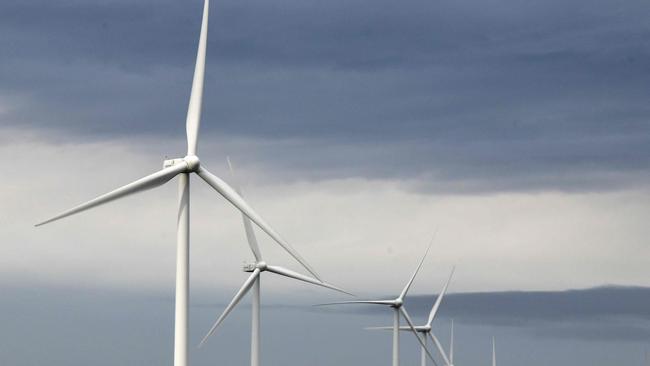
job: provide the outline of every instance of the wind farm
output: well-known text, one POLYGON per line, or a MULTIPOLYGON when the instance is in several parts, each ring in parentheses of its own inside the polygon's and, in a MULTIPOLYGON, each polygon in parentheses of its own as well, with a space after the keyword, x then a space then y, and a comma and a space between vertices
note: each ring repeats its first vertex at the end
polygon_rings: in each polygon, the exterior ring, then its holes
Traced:
MULTIPOLYGON (((203 87, 205 76, 209 11, 210 0, 204 0, 203 12, 194 75, 186 121, 187 152, 186 157, 164 160, 163 169, 103 195, 69 209, 36 224, 37 227, 56 221, 123 197, 160 186, 175 177, 179 176, 178 201, 177 252, 174 354, 174 366, 188 366, 189 271, 190 225, 190 204, 189 175, 195 173, 241 212, 247 240, 256 262, 244 267, 244 271, 252 273, 198 345, 202 346, 251 288, 252 291, 251 366, 260 366, 260 291, 261 273, 268 272, 353 295, 335 286, 325 283, 312 267, 270 226, 258 215, 242 197, 240 189, 233 188, 224 181, 211 173, 200 163, 197 153, 203 96, 203 87), (253 223, 259 227, 315 277, 315 279, 281 267, 267 264, 263 259, 253 228, 253 223)), ((398 297, 392 300, 357 300, 330 304, 370 304, 390 306, 394 312, 392 366, 399 366, 399 344, 400 318, 404 319, 422 347, 423 360, 427 357, 437 366, 436 360, 426 345, 426 334, 431 336, 444 358, 447 366, 451 364, 436 338, 430 333, 432 320, 440 303, 436 301, 426 326, 417 329, 403 304, 405 298, 430 249, 429 245, 425 254, 398 297), (427 332, 421 339, 418 333, 426 328, 427 332)), ((233 177, 234 171, 229 157, 227 161, 233 177)), ((439 298, 441 300, 448 283, 439 298)))
POLYGON ((539 4, 431 1, 278 2, 211 0, 126 2, 119 0, 9 2, 0 3, 0 46, 0 151, 8 162, 0 189, 0 365, 148 365, 355 366, 378 365, 460 366, 493 364, 499 366, 565 364, 580 366, 646 365, 650 330, 647 247, 650 188, 648 184, 647 71, 644 64, 647 3, 587 4, 580 0, 539 4))

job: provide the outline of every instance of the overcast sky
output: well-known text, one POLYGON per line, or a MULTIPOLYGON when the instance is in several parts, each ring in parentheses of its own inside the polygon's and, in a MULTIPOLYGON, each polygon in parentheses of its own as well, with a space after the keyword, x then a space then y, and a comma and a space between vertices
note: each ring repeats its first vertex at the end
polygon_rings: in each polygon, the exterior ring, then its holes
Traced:
MULTIPOLYGON (((231 156, 249 201, 327 280, 368 297, 398 292, 433 235, 433 248, 413 292, 425 295, 437 291, 452 266, 458 266, 451 292, 534 291, 540 302, 549 302, 548 318, 562 319, 564 307, 551 301, 554 292, 606 285, 649 287, 650 218, 650 87, 650 2, 633 0, 622 2, 590 0, 516 2, 512 0, 307 1, 212 1, 204 105, 199 152, 203 164, 229 181, 224 157, 231 156)), ((60 289, 89 310, 94 304, 89 288, 116 295, 111 305, 140 292, 170 295, 174 281, 176 182, 41 228, 31 227, 37 221, 159 169, 165 158, 185 155, 184 125, 195 57, 202 2, 197 0, 110 0, 24 1, 0 1, 0 153, 5 159, 0 187, 0 287, 15 292, 17 301, 8 305, 12 320, 27 316, 31 287, 53 302, 60 289)), ((226 301, 242 282, 241 262, 251 260, 238 213, 200 181, 192 179, 192 287, 208 302, 226 301)), ((543 326, 533 332, 508 327, 508 320, 481 325, 467 321, 461 325, 472 334, 513 331, 510 341, 530 342, 512 349, 531 350, 542 332, 551 343, 567 338, 593 352, 604 339, 578 336, 596 327, 592 317, 585 325, 554 332, 543 326)), ((617 323, 612 331, 616 359, 637 360, 648 334, 646 313, 637 322, 617 323)), ((267 261, 300 270, 299 265, 261 234, 260 242, 267 261)), ((283 294, 304 301, 314 292, 295 292, 292 283, 270 281, 267 290, 280 305, 283 294)), ((571 357, 573 365, 606 365, 605 358, 571 357)), ((473 362, 485 351, 468 338, 473 362)), ((123 363, 138 364, 138 350, 125 353, 123 363)), ((60 364, 82 364, 84 359, 69 355, 60 364)), ((589 297, 576 300, 580 307, 603 301, 589 297)), ((161 307, 159 317, 169 324, 173 314, 161 307)), ((647 304, 647 299, 631 296, 624 301, 647 304)), ((0 341, 12 338, 7 328, 0 330, 0 341)), ((540 355, 539 365, 558 362, 540 355)), ((35 358, 23 365, 44 364, 35 358)), ((327 313, 322 325, 336 318, 327 313)), ((172 362, 164 353, 159 362, 172 362)))

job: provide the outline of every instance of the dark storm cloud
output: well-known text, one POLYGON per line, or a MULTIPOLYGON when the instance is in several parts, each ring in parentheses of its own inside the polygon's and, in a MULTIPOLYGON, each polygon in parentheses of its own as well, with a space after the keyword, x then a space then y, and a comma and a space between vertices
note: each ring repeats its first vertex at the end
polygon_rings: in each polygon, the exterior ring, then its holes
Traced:
MULTIPOLYGON (((480 325, 523 328, 536 335, 544 337, 560 337, 586 339, 650 340, 650 288, 640 287, 612 287, 609 286, 578 290, 554 291, 521 291, 449 294, 445 298, 438 315, 443 318, 453 318, 458 322, 470 325, 480 325)), ((425 296, 417 295, 408 297, 406 304, 413 315, 425 320, 434 301, 434 296, 425 296)), ((378 312, 385 310, 374 307, 364 307, 360 312, 378 312)), ((356 311, 347 308, 339 310, 348 311, 356 311)))
MULTIPOLYGON (((452 317, 460 317, 468 319, 491 319, 496 322, 514 323, 536 321, 561 321, 582 320, 602 318, 630 317, 641 319, 650 320, 650 310, 647 305, 650 301, 650 288, 640 287, 613 287, 607 286, 587 289, 559 291, 524 291, 451 294, 445 298, 445 309, 440 313, 452 317)), ((409 299, 415 309, 422 310, 430 306, 432 297, 419 296, 409 299)))
MULTIPOLYGON (((276 142, 261 147, 270 164, 298 171, 297 176, 317 179, 348 176, 413 178, 425 182, 414 188, 447 190, 602 189, 644 184, 650 164, 650 107, 646 104, 650 82, 650 27, 643 16, 650 8, 648 2, 555 1, 519 3, 511 0, 479 1, 421 1, 397 2, 360 0, 341 2, 312 2, 216 1, 212 2, 204 124, 205 140, 215 135, 276 142)), ((96 139, 125 136, 182 135, 199 24, 200 1, 161 1, 29 2, 5 1, 0 4, 0 45, 4 51, 0 63, 0 95, 25 98, 3 117, 7 124, 96 139)))

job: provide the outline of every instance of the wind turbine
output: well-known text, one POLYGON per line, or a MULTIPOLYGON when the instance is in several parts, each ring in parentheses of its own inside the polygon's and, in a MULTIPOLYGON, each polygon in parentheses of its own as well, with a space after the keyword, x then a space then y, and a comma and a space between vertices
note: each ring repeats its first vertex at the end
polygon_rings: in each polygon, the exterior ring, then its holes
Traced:
MULTIPOLYGON (((437 313, 452 278, 455 268, 453 268, 442 290, 436 299, 432 307, 426 324, 414 327, 415 331, 422 334, 421 343, 421 365, 426 366, 427 362, 427 347, 426 349, 427 336, 431 338, 439 352, 443 358, 447 366, 453 366, 453 319, 452 322, 452 326, 450 348, 450 357, 447 356, 440 342, 432 331, 432 323, 437 313)), ((369 330, 389 330, 394 329, 393 327, 368 327, 369 330)), ((402 331, 411 331, 411 327, 402 326, 398 328, 402 331)))
MULTIPOLYGON (((251 366, 259 366, 260 362, 260 289, 261 273, 265 272, 269 272, 308 283, 332 289, 351 295, 351 294, 339 288, 293 271, 277 266, 270 265, 265 262, 260 251, 251 221, 247 216, 242 214, 242 217, 247 240, 252 253, 255 259, 255 263, 244 265, 244 272, 252 272, 248 278, 199 344, 199 347, 203 346, 208 339, 247 293, 252 287, 252 313, 251 336, 251 366)), ((234 172, 229 157, 227 160, 234 181, 234 172)), ((237 192, 242 195, 241 189, 236 186, 237 192)))
POLYGON ((410 330, 416 337, 426 353, 436 366, 438 366, 433 356, 427 348, 425 343, 419 336, 415 326, 403 304, 404 298, 409 290, 427 255, 431 247, 430 243, 425 253, 411 277, 397 298, 389 300, 362 300, 338 302, 333 303, 319 304, 320 306, 327 305, 350 304, 370 304, 388 306, 393 309, 394 317, 392 331, 393 329, 392 356, 392 366, 399 366, 399 345, 400 315, 402 315, 408 324, 410 330))
POLYGON ((160 186, 177 176, 179 177, 179 200, 177 222, 177 251, 176 274, 175 315, 174 366, 186 366, 188 362, 188 312, 189 290, 189 213, 190 205, 189 174, 195 173, 259 227, 288 252, 317 279, 322 280, 312 267, 269 225, 253 209, 236 191, 221 179, 208 171, 200 162, 197 151, 202 101, 207 43, 209 0, 204 0, 202 20, 196 61, 186 122, 187 153, 185 157, 163 161, 163 169, 75 207, 35 225, 40 226, 132 194, 160 186))

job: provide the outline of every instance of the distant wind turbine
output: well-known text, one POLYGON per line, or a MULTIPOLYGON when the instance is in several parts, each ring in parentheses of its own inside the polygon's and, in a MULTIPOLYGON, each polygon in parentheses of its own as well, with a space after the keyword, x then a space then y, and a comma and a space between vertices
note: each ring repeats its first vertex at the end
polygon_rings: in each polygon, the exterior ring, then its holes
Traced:
POLYGON ((392 308, 394 312, 394 323, 392 328, 393 332, 392 355, 392 366, 399 366, 399 346, 400 314, 404 317, 409 327, 408 329, 414 334, 428 356, 433 362, 437 366, 437 364, 433 356, 427 348, 425 343, 419 336, 417 330, 403 304, 405 297, 422 265, 432 245, 430 244, 414 272, 398 297, 391 300, 365 300, 349 301, 321 304, 319 306, 327 305, 350 304, 370 304, 388 306, 392 308))
POLYGON ((207 43, 209 0, 204 0, 203 14, 197 55, 186 122, 187 153, 185 157, 163 161, 163 169, 59 214, 35 225, 40 226, 132 194, 160 186, 179 175, 179 201, 177 221, 177 252, 176 275, 175 316, 174 366, 186 366, 188 362, 188 312, 189 290, 189 211, 190 207, 189 174, 195 173, 259 227, 288 252, 314 276, 320 281, 320 277, 310 265, 269 225, 252 208, 233 188, 202 166, 197 155, 197 146, 201 113, 207 43))
MULTIPOLYGON (((431 338, 439 352, 443 358, 447 366, 453 365, 453 319, 452 322, 452 326, 450 346, 450 357, 447 356, 440 342, 432 331, 432 324, 438 311, 444 296, 447 290, 453 275, 455 268, 453 268, 442 290, 436 299, 432 307, 426 324, 421 326, 414 326, 417 332, 422 334, 421 359, 421 365, 426 366, 427 362, 427 347, 426 349, 427 335, 431 338)), ((394 327, 368 327, 369 330, 390 330, 394 327)), ((402 331, 411 331, 410 327, 401 326, 399 329, 402 331)))
MULTIPOLYGON (((252 253, 255 259, 255 263, 245 265, 244 272, 253 272, 242 286, 202 340, 199 345, 200 348, 215 331, 246 294, 252 287, 252 308, 251 341, 251 366, 259 366, 260 362, 260 344, 261 339, 260 334, 261 330, 260 325, 260 286, 261 274, 264 272, 269 272, 342 292, 347 294, 351 294, 339 288, 312 278, 278 266, 269 265, 263 260, 251 222, 247 216, 242 214, 243 222, 248 243, 252 253)), ((234 171, 229 158, 227 160, 234 181, 234 171)), ((242 195, 241 189, 236 185, 237 192, 242 195)))

